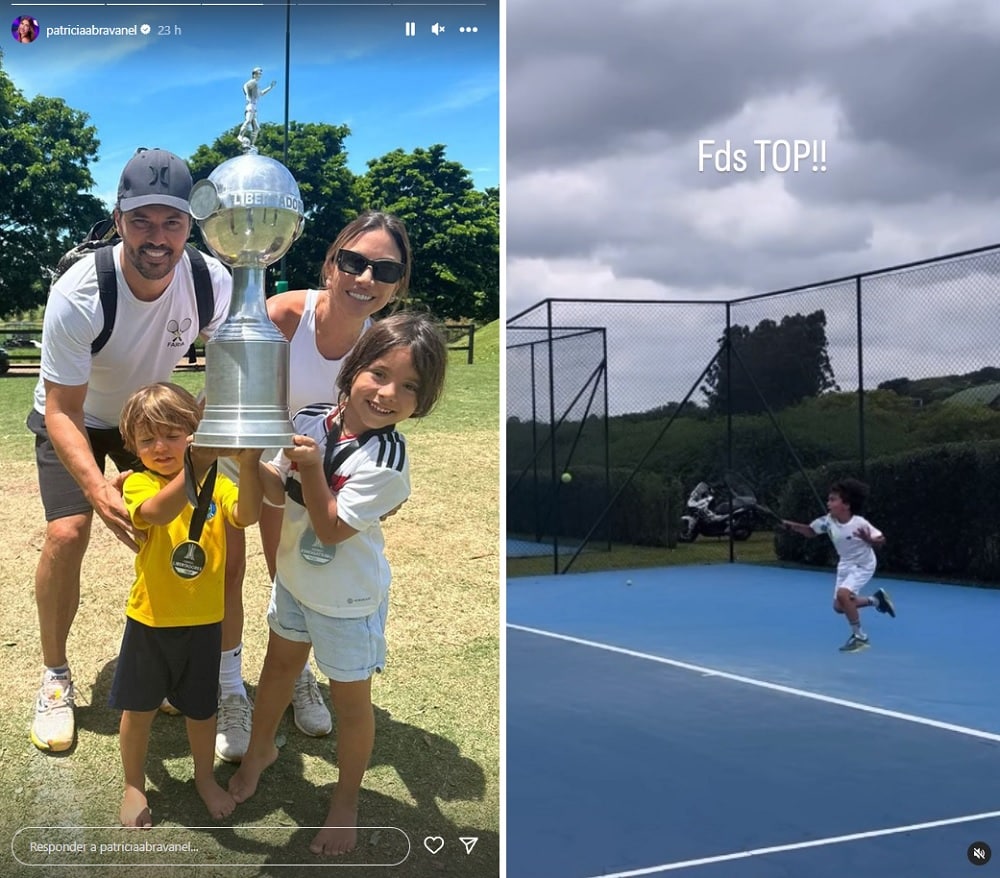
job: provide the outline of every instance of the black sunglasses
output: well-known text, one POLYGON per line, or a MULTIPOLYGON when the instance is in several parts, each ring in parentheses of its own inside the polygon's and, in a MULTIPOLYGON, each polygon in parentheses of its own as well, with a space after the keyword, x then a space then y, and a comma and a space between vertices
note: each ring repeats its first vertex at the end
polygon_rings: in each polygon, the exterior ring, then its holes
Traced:
POLYGON ((376 260, 370 260, 358 253, 347 249, 340 249, 336 256, 336 264, 338 268, 348 274, 356 276, 363 274, 367 267, 371 269, 373 280, 383 283, 396 283, 401 280, 405 271, 405 264, 388 259, 376 260))

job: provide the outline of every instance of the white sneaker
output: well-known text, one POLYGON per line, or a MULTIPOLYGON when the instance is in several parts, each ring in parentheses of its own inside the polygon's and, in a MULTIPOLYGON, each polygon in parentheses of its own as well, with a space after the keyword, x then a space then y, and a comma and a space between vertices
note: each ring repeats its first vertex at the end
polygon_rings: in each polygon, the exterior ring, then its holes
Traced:
POLYGON ((294 722, 297 728, 309 737, 321 737, 329 734, 332 730, 332 720, 330 712, 322 698, 318 683, 310 668, 306 666, 295 682, 292 700, 294 722))
POLYGON ((30 736, 32 743, 41 750, 51 752, 62 752, 71 748, 75 735, 74 700, 75 696, 74 689, 70 674, 54 676, 43 673, 42 681, 38 692, 30 736))
POLYGON ((252 703, 245 695, 231 694, 221 699, 218 706, 216 741, 215 751, 217 756, 224 761, 235 763, 240 762, 248 749, 252 722, 252 703))

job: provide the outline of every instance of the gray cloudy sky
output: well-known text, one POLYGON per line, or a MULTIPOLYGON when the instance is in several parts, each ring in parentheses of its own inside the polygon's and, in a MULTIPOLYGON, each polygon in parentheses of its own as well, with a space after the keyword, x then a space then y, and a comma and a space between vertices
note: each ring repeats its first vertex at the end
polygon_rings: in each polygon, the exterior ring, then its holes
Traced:
POLYGON ((509 314, 546 296, 589 294, 601 296, 730 295, 804 283, 1000 240, 1000 3, 942 0, 888 4, 842 0, 835 4, 757 0, 752 2, 643 0, 581 4, 575 0, 508 0, 507 82, 509 314), (753 139, 825 139, 827 172, 779 172, 698 170, 699 139, 752 149, 753 139))
POLYGON ((722 299, 833 278, 1000 241, 1000 4, 986 0, 925 0, 888 4, 849 0, 828 4, 781 0, 597 0, 507 0, 507 315, 512 315, 547 297, 722 299), (810 159, 796 172, 758 171, 757 139, 825 141, 826 171, 813 171, 810 159), (747 171, 699 170, 699 139, 747 149, 747 171))

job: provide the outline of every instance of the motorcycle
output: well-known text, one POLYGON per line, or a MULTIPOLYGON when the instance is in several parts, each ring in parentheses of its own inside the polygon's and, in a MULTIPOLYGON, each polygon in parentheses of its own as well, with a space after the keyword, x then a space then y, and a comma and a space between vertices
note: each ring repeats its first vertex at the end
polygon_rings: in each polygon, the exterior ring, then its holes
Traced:
POLYGON ((678 540, 682 542, 692 542, 699 536, 727 537, 732 529, 732 539, 739 541, 747 540, 753 533, 755 522, 756 498, 752 493, 732 494, 732 516, 730 516, 730 490, 724 486, 718 491, 702 480, 691 492, 683 515, 678 540))

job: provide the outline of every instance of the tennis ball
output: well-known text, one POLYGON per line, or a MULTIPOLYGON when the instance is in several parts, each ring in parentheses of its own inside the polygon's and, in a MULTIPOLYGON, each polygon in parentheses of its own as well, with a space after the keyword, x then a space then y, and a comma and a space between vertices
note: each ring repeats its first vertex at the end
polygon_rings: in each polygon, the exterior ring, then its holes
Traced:
POLYGON ((561 476, 561 480, 564 484, 568 484, 572 481, 572 477, 571 473, 567 472, 563 472, 561 476))
POLYGON ((626 586, 631 586, 632 584, 632 583, 631 579, 627 579, 626 582, 626 586))

